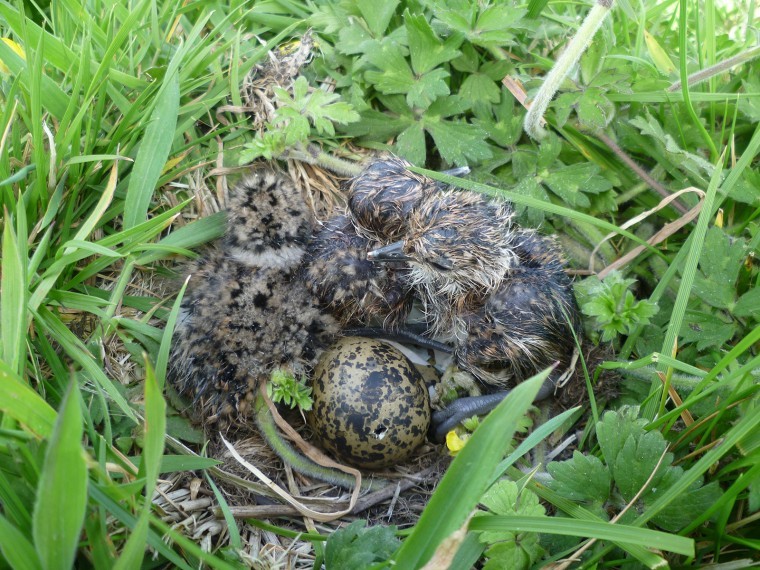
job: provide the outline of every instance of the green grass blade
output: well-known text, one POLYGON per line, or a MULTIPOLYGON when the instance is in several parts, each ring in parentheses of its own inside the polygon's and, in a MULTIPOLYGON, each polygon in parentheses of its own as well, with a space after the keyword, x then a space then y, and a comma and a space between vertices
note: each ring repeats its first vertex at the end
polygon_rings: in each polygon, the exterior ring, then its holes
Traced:
POLYGON ((182 299, 184 295, 189 279, 188 277, 183 284, 176 298, 166 323, 156 362, 156 377, 159 383, 160 390, 162 389, 166 376, 168 361, 171 345, 171 340, 179 313, 182 299))
MULTIPOLYGON (((116 161, 112 166, 108 181, 104 190, 99 199, 97 204, 72 239, 72 241, 84 241, 97 226, 99 222, 105 213, 113 197, 116 187, 118 170, 116 161)), ((64 255, 70 252, 70 249, 64 247, 64 255)))
POLYGON ((165 83, 157 98, 156 106, 151 115, 139 148, 130 177, 127 192, 124 215, 124 228, 130 228, 145 221, 152 196, 164 165, 167 161, 175 134, 179 107, 179 73, 174 73, 165 79, 165 83))
MULTIPOLYGON (((125 509, 108 494, 108 488, 94 483, 90 491, 93 500, 100 505, 112 516, 130 530, 134 529, 137 523, 137 518, 125 509)), ((149 531, 147 535, 146 544, 150 546, 171 562, 176 567, 185 570, 192 570, 192 567, 188 564, 161 539, 161 536, 149 531)))
POLYGON ((80 340, 51 312, 45 307, 39 307, 35 319, 41 327, 54 337, 67 354, 82 367, 89 377, 98 383, 125 415, 136 423, 137 419, 129 404, 110 379, 106 375, 102 368, 80 340))
POLYGON ((454 460, 432 497, 411 534, 404 542, 394 559, 395 567, 401 569, 415 569, 427 562, 441 542, 460 527, 478 503, 489 484, 495 469, 506 451, 518 421, 532 404, 540 387, 551 370, 546 370, 518 385, 483 421, 454 460))
POLYGON ((15 570, 41 570, 42 566, 33 546, 29 541, 26 536, 13 525, 0 513, 0 551, 10 565, 15 570))
POLYGON ((160 470, 162 456, 163 452, 166 423, 166 405, 152 368, 146 357, 145 400, 145 421, 143 454, 137 478, 145 478, 145 502, 136 526, 115 566, 116 570, 135 568, 140 566, 144 556, 153 494, 160 470))
POLYGON ((72 380, 64 398, 45 457, 33 513, 33 532, 34 542, 44 568, 70 568, 73 564, 86 511, 88 479, 86 455, 82 447, 83 423, 77 384, 72 380))
POLYGON ((32 432, 39 438, 47 438, 52 433, 56 418, 56 412, 41 396, 30 387, 8 366, 0 360, 0 411, 14 419, 26 429, 32 432))
MULTIPOLYGON (((710 182, 693 234, 692 246, 686 259, 683 270, 679 289, 670 319, 661 351, 662 355, 671 355, 675 347, 685 314, 696 272, 709 222, 712 218, 712 205, 716 195, 721 176, 721 170, 718 165, 710 182)), ((664 397, 667 393, 659 379, 653 381, 650 391, 650 396, 662 394, 663 398, 655 397, 650 397, 642 410, 642 417, 652 420, 655 415, 664 412, 664 397)))
POLYGON ((532 431, 530 435, 524 440, 520 444, 511 454, 498 465, 494 474, 491 480, 491 484, 503 475, 517 460, 550 435, 567 421, 572 416, 579 412, 580 407, 575 407, 567 410, 545 422, 532 431))
MULTIPOLYGON (((643 524, 650 520, 684 493, 723 457, 733 449, 735 445, 748 435, 760 429, 760 407, 756 406, 747 410, 746 415, 727 431, 723 435, 720 445, 715 446, 706 453, 689 469, 683 474, 673 486, 669 488, 636 519, 635 524, 643 524)), ((694 521, 682 532, 687 533, 692 531, 711 515, 710 510, 694 521)))
POLYGON ((19 373, 23 371, 24 353, 24 345, 26 337, 26 305, 25 298, 26 286, 25 279, 26 273, 17 237, 14 231, 10 215, 5 210, 2 249, 2 272, 0 276, 0 290, 2 294, 0 301, 0 333, 2 337, 2 353, 3 359, 11 369, 19 373))
POLYGON ((618 524, 553 517, 521 516, 494 516, 476 516, 470 521, 469 530, 490 531, 532 532, 594 538, 601 540, 616 542, 623 542, 640 546, 673 552, 687 556, 694 556, 694 541, 691 539, 659 531, 618 524))

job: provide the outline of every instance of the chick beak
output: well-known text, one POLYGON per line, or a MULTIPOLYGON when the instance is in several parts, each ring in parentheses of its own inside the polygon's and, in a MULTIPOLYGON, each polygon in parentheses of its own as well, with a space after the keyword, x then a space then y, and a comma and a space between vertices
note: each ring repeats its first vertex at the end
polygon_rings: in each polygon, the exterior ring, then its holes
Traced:
POLYGON ((404 240, 400 240, 389 245, 367 252, 367 259, 371 261, 390 262, 409 261, 413 258, 404 253, 403 248, 404 244, 404 240))

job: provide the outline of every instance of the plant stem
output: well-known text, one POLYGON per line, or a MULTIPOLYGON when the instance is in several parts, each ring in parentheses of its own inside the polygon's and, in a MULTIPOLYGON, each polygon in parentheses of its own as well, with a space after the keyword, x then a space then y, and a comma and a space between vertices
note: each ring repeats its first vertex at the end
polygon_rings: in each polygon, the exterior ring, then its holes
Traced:
POLYGON ((525 118, 524 129, 531 138, 538 140, 542 139, 546 134, 546 130, 540 124, 551 100, 570 70, 578 61, 587 48, 612 7, 613 0, 598 0, 589 12, 575 35, 571 40, 552 68, 532 103, 525 118))

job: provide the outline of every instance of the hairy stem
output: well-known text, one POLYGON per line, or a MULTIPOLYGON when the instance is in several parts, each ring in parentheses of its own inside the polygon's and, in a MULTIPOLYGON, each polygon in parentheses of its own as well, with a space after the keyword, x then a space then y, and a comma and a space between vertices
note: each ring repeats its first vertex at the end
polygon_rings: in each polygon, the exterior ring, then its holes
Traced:
POLYGON ((540 140, 547 134, 541 123, 544 115, 551 100, 570 70, 578 61, 587 48, 612 7, 612 0, 598 0, 589 12, 575 36, 571 40, 549 73, 531 105, 525 118, 524 129, 532 139, 540 140))

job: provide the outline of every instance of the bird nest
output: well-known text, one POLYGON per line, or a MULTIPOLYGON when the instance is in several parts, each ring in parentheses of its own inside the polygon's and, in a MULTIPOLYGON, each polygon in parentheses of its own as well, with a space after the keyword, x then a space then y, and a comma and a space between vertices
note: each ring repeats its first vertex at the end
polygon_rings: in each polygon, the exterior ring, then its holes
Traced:
MULTIPOLYGON (((363 472, 363 481, 375 481, 369 488, 354 496, 344 489, 310 479, 294 470, 271 450, 252 423, 237 425, 225 433, 207 429, 208 446, 204 454, 222 462, 210 471, 229 512, 236 518, 244 543, 245 559, 254 567, 312 567, 313 551, 309 542, 298 538, 288 539, 262 527, 256 521, 271 520, 278 526, 301 532, 329 532, 360 517, 370 525, 381 524, 408 527, 416 522, 450 460, 441 445, 426 443, 408 461, 382 471, 363 472), (277 485, 289 496, 286 500, 271 491, 272 485, 277 485)), ((224 510, 207 479, 189 473, 175 476, 161 484, 156 500, 166 520, 181 528, 205 548, 219 547, 229 541, 229 532, 223 519, 224 510)), ((340 178, 315 166, 289 160, 287 173, 301 191, 317 222, 331 216, 345 203, 340 178)), ((226 208, 226 192, 217 193, 205 188, 197 188, 197 205, 186 214, 191 220, 226 208)), ((286 419, 305 440, 312 441, 314 436, 299 414, 290 412, 286 419)), ((176 408, 182 411, 192 410, 192 406, 170 394, 176 408)), ((181 453, 194 453, 178 441, 171 441, 172 446, 181 453)), ((200 425, 204 425, 204 418, 192 418, 200 425)))

